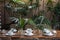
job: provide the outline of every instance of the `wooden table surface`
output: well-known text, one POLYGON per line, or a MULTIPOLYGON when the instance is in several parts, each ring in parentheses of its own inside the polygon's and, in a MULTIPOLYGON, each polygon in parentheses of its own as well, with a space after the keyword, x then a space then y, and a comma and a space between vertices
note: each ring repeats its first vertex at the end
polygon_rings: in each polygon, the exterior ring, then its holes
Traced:
POLYGON ((58 30, 57 29, 57 34, 54 36, 48 36, 36 35, 30 36, 26 36, 22 35, 24 36, 18 35, 8 36, 4 35, 0 35, 0 38, 4 37, 2 38, 6 37, 17 38, 60 38, 60 31, 58 30))

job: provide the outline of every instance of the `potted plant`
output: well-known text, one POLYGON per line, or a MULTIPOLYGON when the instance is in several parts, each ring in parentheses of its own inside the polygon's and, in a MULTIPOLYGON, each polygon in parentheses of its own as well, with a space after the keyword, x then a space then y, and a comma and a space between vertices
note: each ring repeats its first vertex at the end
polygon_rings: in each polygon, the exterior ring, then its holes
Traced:
POLYGON ((32 26, 33 24, 37 29, 44 30, 42 29, 46 28, 50 29, 51 28, 50 25, 51 25, 50 21, 43 16, 37 16, 33 19, 32 17, 29 21, 29 22, 32 26), (45 26, 44 27, 44 25, 45 25, 45 26))
MULTIPOLYGON (((25 1, 19 0, 10 0, 8 4, 5 5, 6 10, 11 11, 13 14, 14 17, 14 14, 19 14, 15 16, 18 16, 19 20, 19 22, 20 28, 24 28, 25 24, 25 20, 22 18, 28 14, 28 13, 32 13, 32 11, 30 11, 38 7, 39 1, 40 0, 35 0, 38 2, 33 3, 33 0, 29 0, 26 4, 25 1), (23 17, 22 17, 22 16, 23 16, 23 17)), ((30 20, 29 19, 29 21, 30 21, 30 20)))

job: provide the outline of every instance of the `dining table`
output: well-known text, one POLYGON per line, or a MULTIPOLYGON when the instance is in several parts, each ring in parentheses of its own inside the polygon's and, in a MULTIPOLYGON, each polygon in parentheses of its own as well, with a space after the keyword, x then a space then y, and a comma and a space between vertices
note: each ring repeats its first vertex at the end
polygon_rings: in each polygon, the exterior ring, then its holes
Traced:
POLYGON ((21 33, 20 34, 17 32, 16 31, 15 35, 8 35, 0 34, 0 40, 60 40, 60 30, 56 30, 57 33, 56 34, 52 36, 42 35, 43 33, 36 35, 29 36, 25 35, 20 35, 21 33))

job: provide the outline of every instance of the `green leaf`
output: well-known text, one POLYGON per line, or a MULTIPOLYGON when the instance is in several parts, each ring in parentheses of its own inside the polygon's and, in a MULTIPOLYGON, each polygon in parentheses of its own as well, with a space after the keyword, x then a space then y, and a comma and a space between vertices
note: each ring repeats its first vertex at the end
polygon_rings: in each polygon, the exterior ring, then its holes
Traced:
POLYGON ((22 28, 23 28, 25 24, 25 20, 24 19, 20 19, 19 24, 21 29, 22 28))
POLYGON ((32 19, 29 19, 28 22, 28 24, 35 25, 36 25, 32 19))
POLYGON ((51 25, 51 22, 47 19, 46 18, 43 20, 43 24, 51 25))
POLYGON ((54 8, 54 12, 57 16, 60 15, 60 3, 58 2, 54 8))
POLYGON ((13 2, 20 4, 25 4, 25 2, 23 2, 20 0, 13 0, 13 2))
POLYGON ((48 9, 48 11, 52 11, 53 7, 53 1, 52 0, 48 0, 46 5, 48 9))

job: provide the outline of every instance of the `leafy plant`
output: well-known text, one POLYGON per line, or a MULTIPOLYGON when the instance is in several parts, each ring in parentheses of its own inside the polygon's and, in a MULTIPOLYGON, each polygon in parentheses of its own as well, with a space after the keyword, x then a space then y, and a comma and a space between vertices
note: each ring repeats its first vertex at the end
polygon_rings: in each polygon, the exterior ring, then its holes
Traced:
POLYGON ((10 0, 10 1, 5 7, 6 9, 14 13, 20 14, 19 17, 22 16, 27 16, 28 13, 33 13, 30 11, 33 9, 37 8, 37 3, 33 3, 33 0, 29 0, 28 3, 25 3, 25 1, 19 0, 10 0), (30 3, 30 4, 29 5, 29 3, 30 3), (30 9, 31 9, 31 10, 30 10, 30 9))
POLYGON ((28 23, 28 19, 19 18, 18 28, 19 27, 21 29, 25 29, 25 25, 28 23))
MULTIPOLYGON (((60 25, 59 27, 60 21, 60 2, 58 1, 54 8, 53 13, 54 11, 54 14, 53 19, 54 17, 53 22, 53 27, 54 25, 57 26, 59 29, 60 25)), ((57 28, 56 27, 56 29, 57 29, 57 28)))
POLYGON ((33 25, 37 28, 42 30, 46 27, 47 28, 51 28, 50 25, 51 24, 50 21, 43 16, 38 16, 33 19, 30 19, 29 22, 29 24, 33 25), (47 26, 44 26, 45 25, 47 26), (49 25, 49 26, 48 27, 48 25, 49 25))
MULTIPOLYGON (((44 16, 41 16, 39 15, 39 16, 35 16, 35 17, 33 17, 33 19, 31 18, 31 19, 28 19, 27 23, 26 20, 23 19, 23 18, 21 18, 21 16, 28 13, 31 13, 31 11, 32 9, 35 9, 36 8, 39 7, 39 0, 36 0, 36 3, 32 3, 33 2, 33 0, 30 0, 30 4, 28 5, 26 3, 21 1, 21 0, 11 0, 10 4, 12 2, 14 4, 14 6, 11 5, 11 8, 12 8, 13 12, 19 13, 20 15, 19 16, 20 17, 19 19, 19 24, 18 24, 20 28, 22 28, 23 29, 25 27, 26 24, 31 24, 31 25, 34 25, 36 27, 40 29, 44 28, 44 26, 43 25, 47 24, 47 25, 50 25, 50 21, 45 18, 44 16), (44 24, 42 25, 42 24, 44 24), (30 10, 31 9, 31 10, 30 10)), ((51 2, 50 0, 48 1, 47 5, 48 5, 48 8, 49 10, 52 10, 50 9, 51 7, 49 7, 49 5, 52 5, 50 4, 51 2)))

